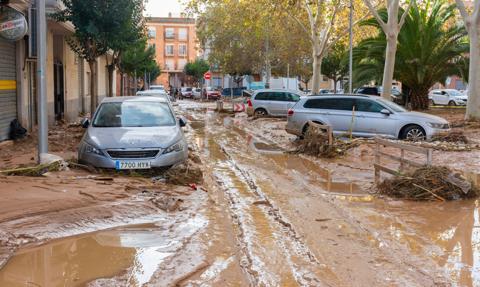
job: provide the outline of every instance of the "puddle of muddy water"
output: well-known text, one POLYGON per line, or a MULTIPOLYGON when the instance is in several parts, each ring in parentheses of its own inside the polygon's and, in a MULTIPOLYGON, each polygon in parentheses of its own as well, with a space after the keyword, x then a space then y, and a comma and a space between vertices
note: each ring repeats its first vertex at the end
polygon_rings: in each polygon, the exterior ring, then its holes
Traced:
POLYGON ((120 275, 127 279, 127 286, 141 286, 149 281, 162 262, 176 253, 185 244, 181 241, 189 237, 207 223, 202 218, 196 218, 182 224, 175 228, 168 228, 155 224, 149 224, 130 226, 103 231, 52 241, 40 246, 22 249, 17 252, 0 272, 0 286, 16 287, 25 286, 84 286, 89 282, 102 278, 110 278, 120 275))

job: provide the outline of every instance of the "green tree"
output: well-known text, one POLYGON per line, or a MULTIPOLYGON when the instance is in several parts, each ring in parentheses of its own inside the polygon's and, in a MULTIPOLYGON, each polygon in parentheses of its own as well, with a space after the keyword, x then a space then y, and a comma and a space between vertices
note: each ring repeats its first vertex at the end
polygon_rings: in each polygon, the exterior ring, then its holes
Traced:
POLYGON ((131 44, 123 53, 121 60, 118 64, 119 71, 122 76, 125 74, 135 78, 136 82, 140 78, 145 77, 146 73, 151 73, 150 76, 153 80, 157 77, 160 72, 160 69, 157 64, 155 60, 155 51, 154 47, 147 47, 147 42, 146 38, 142 38, 136 42, 131 44))
POLYGON ((190 62, 185 65, 184 70, 185 74, 194 78, 196 83, 200 83, 204 75, 210 68, 209 64, 204 60, 202 59, 197 59, 193 62, 190 62))
POLYGON ((322 73, 329 78, 333 80, 334 84, 334 91, 336 94, 337 88, 337 83, 346 76, 348 75, 348 65, 346 61, 346 57, 348 56, 348 51, 346 46, 342 43, 338 43, 333 46, 331 50, 323 60, 322 65, 322 73))
POLYGON ((86 60, 90 68, 90 84, 91 106, 90 110, 93 115, 98 103, 98 96, 96 86, 96 80, 97 76, 96 72, 97 60, 98 57, 106 54, 108 50, 105 40, 105 34, 109 29, 111 22, 111 17, 105 16, 115 14, 111 9, 114 5, 115 0, 64 0, 65 9, 53 16, 58 20, 64 22, 71 22, 75 30, 73 34, 67 41, 74 52, 81 58, 86 60))
POLYGON ((112 2, 112 12, 107 14, 109 25, 104 38, 105 44, 111 52, 106 57, 108 76, 108 96, 113 96, 113 78, 116 67, 120 64, 123 53, 134 43, 142 39, 145 35, 145 31, 144 18, 142 14, 143 10, 143 0, 116 0, 112 2))
MULTIPOLYGON (((459 74, 458 61, 468 50, 468 44, 465 39, 466 33, 465 29, 457 25, 449 25, 455 18, 455 7, 441 0, 431 0, 420 7, 413 5, 408 12, 403 29, 399 32, 396 59, 396 65, 394 73, 394 78, 401 82, 403 87, 411 91, 409 95, 413 109, 423 110, 428 108, 428 91, 435 83, 444 82, 448 76, 459 74)), ((354 54, 356 65, 355 77, 358 84, 370 81, 378 81, 382 78, 385 56, 386 40, 383 32, 376 19, 372 18, 362 23, 362 25, 377 27, 378 31, 378 36, 362 40, 355 49, 354 54)), ((386 21, 388 16, 385 10, 380 10, 379 15, 386 21)))

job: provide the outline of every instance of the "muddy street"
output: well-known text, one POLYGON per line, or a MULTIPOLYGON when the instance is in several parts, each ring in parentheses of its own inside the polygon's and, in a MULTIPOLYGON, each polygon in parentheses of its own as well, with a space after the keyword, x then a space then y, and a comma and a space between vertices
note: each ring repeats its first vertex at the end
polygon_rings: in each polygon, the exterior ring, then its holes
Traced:
MULTIPOLYGON (((480 243, 477 229, 480 223, 478 202, 474 200, 447 202, 412 202, 379 197, 373 193, 373 173, 371 147, 367 144, 359 146, 343 157, 332 159, 320 159, 293 153, 289 144, 293 139, 282 131, 283 121, 278 119, 252 119, 241 113, 235 115, 215 112, 213 104, 181 101, 176 111, 188 119, 189 124, 185 131, 190 147, 191 164, 168 172, 173 181, 163 175, 93 174, 84 170, 55 171, 41 177, 0 176, 0 191, 2 210, 0 223, 0 286, 476 286, 480 285, 478 258, 480 243), (189 170, 195 166, 204 174, 201 181, 190 175, 198 173, 189 170)), ((16 159, 12 150, 8 157, 16 159)))

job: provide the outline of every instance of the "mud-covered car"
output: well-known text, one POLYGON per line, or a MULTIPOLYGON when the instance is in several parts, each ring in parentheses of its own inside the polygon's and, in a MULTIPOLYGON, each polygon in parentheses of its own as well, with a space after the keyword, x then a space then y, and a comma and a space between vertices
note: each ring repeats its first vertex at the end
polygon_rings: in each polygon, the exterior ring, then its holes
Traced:
POLYGON ((187 142, 181 129, 186 123, 183 118, 176 118, 170 104, 167 99, 156 97, 143 97, 123 97, 105 98, 97 110, 91 121, 85 119, 82 126, 87 129, 79 146, 78 159, 80 163, 102 168, 113 168, 118 170, 127 169, 148 169, 156 167, 169 167, 186 161, 188 154, 187 142))

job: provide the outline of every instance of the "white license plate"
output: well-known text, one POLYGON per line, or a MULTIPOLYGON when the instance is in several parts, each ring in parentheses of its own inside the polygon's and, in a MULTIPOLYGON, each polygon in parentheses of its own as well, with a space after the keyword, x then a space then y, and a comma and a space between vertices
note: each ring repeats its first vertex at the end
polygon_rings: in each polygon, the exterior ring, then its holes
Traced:
POLYGON ((117 160, 115 163, 115 167, 117 170, 136 169, 149 169, 151 168, 151 164, 150 161, 123 161, 117 160))

